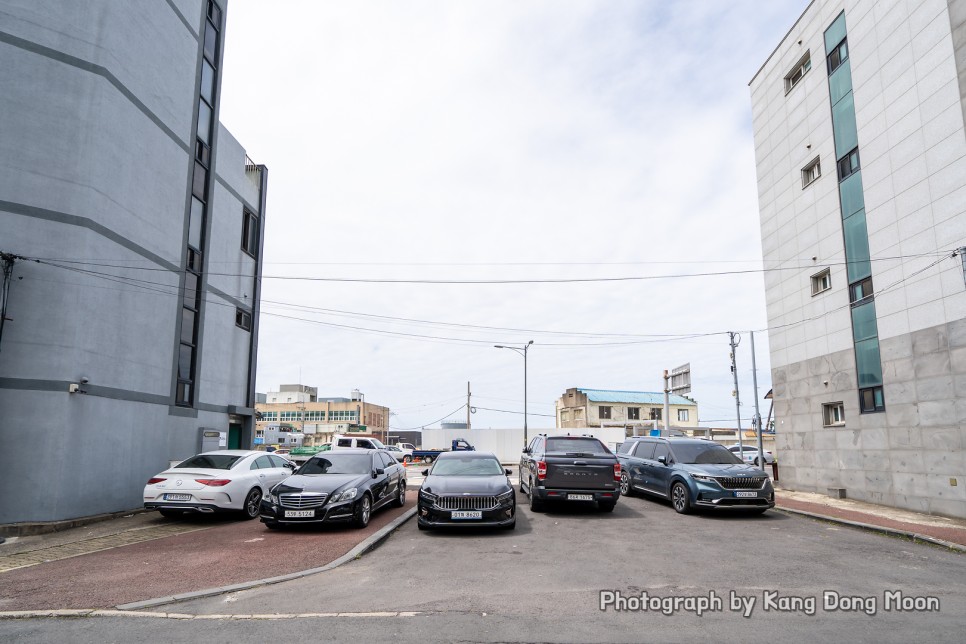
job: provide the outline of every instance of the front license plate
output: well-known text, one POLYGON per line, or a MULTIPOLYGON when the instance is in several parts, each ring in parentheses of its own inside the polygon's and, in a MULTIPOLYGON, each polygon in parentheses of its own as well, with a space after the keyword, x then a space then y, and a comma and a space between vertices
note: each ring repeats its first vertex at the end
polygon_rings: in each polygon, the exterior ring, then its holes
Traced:
POLYGON ((738 491, 734 493, 736 497, 747 498, 755 498, 758 496, 757 492, 751 491, 738 491))
POLYGON ((460 519, 482 519, 482 511, 452 511, 451 518, 455 520, 460 519))
POLYGON ((315 516, 315 510, 286 510, 284 513, 285 518, 306 518, 315 516))
POLYGON ((191 501, 191 494, 177 494, 169 493, 163 495, 163 500, 170 501, 191 501))
POLYGON ((587 494, 568 494, 567 499, 577 501, 593 501, 594 499, 593 495, 587 494))

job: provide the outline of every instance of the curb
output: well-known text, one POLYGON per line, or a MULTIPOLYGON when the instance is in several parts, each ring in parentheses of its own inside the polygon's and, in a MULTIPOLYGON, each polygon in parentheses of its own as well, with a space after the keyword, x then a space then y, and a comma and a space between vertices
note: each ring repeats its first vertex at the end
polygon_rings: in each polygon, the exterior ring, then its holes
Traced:
POLYGON ((356 546, 343 556, 323 566, 299 572, 263 579, 226 586, 207 589, 124 604, 116 606, 117 611, 136 611, 172 603, 214 596, 297 579, 317 574, 333 569, 353 560, 375 548, 393 532, 416 514, 418 508, 414 506, 397 518, 356 546))
POLYGON ((920 541, 943 547, 960 552, 966 553, 966 546, 927 535, 914 532, 834 517, 816 513, 784 507, 776 505, 774 509, 791 514, 799 515, 830 522, 895 536, 900 536, 910 538, 914 541, 920 541))

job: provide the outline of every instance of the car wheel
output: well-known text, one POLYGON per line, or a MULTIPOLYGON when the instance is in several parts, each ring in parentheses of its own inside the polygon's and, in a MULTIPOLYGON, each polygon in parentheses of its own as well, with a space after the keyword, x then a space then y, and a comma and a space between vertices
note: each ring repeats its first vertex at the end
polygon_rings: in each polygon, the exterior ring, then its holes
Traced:
POLYGON ((368 525, 371 515, 371 500, 368 494, 364 494, 362 498, 357 505, 354 520, 354 525, 358 528, 364 528, 368 525))
POLYGON ((396 507, 404 507, 405 503, 406 493, 406 481, 400 481, 399 488, 397 496, 393 504, 396 507))
POLYGON ((258 517, 262 496, 261 490, 258 488, 254 488, 247 495, 242 512, 242 518, 246 520, 251 520, 258 517))
POLYGON ((529 506, 531 511, 537 512, 542 511, 544 504, 543 500, 538 497, 532 480, 531 479, 528 486, 529 492, 529 506))
POLYGON ((402 460, 403 460, 403 463, 408 464, 412 462, 412 457, 409 455, 405 455, 402 460))
POLYGON ((671 494, 672 505, 677 513, 686 514, 691 511, 689 492, 686 485, 681 482, 675 482, 672 487, 671 494))
POLYGON ((621 475, 620 484, 620 491, 621 495, 628 496, 633 496, 633 491, 631 487, 628 473, 626 471, 622 471, 621 475))
POLYGON ((598 502, 598 507, 601 512, 612 512, 616 506, 616 502, 598 502))
POLYGON ((431 456, 427 456, 423 458, 423 462, 428 465, 429 463, 430 465, 433 461, 433 457, 431 456))
POLYGON ((184 513, 178 510, 174 510, 161 509, 159 512, 161 516, 169 519, 180 518, 182 517, 184 513))

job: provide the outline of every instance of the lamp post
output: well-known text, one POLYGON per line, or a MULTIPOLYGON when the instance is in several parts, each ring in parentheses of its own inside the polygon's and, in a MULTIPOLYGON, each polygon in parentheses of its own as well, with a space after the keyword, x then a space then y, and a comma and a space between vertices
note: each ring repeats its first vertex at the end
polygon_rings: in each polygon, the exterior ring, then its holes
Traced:
POLYGON ((527 354, 529 347, 535 343, 531 340, 521 347, 498 345, 493 345, 497 348, 510 349, 522 355, 524 359, 524 449, 526 449, 528 442, 527 404, 527 354))

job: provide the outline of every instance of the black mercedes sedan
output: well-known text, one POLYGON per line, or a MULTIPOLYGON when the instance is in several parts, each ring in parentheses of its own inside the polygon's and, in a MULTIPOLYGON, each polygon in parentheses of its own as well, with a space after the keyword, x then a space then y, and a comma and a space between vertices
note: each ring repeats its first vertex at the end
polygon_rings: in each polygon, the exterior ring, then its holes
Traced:
POLYGON ((500 527, 508 530, 515 528, 515 493, 509 481, 510 470, 505 469, 493 453, 475 452, 443 452, 430 469, 423 472, 425 478, 418 495, 417 527, 421 530, 446 526, 475 526, 500 527))
POLYGON ((260 520, 269 528, 308 523, 349 522, 360 528, 366 527, 373 511, 390 503, 400 508, 405 504, 406 486, 406 469, 384 450, 352 448, 323 452, 311 458, 291 476, 273 487, 262 500, 260 508, 260 520))

